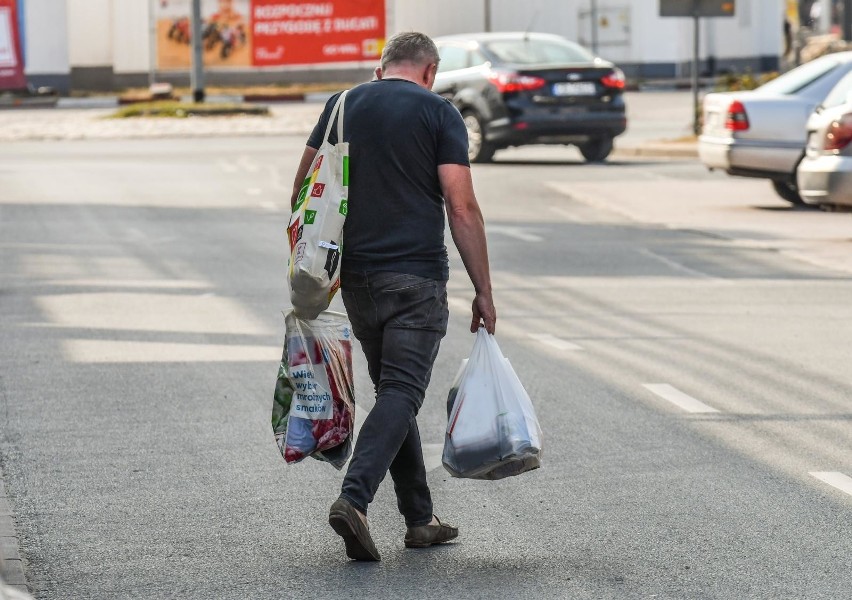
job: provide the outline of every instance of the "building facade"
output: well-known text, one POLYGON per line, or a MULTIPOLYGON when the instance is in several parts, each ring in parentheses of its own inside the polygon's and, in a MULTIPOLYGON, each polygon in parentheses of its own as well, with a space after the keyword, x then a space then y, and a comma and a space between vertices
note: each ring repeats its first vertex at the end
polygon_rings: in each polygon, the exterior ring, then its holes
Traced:
MULTIPOLYGON (((694 20, 687 18, 660 18, 658 0, 376 0, 203 0, 203 12, 217 42, 205 51, 208 84, 234 84, 323 81, 356 81, 369 78, 384 37, 403 30, 419 30, 433 36, 477 31, 526 30, 559 34, 594 49, 599 55, 620 65, 632 80, 664 79, 689 76, 692 64, 694 20), (275 47, 283 51, 285 43, 274 46, 276 41, 301 36, 302 57, 292 64, 280 56, 280 64, 275 63, 275 47), (318 46, 327 55, 313 63, 305 61, 310 49, 308 34, 315 40, 334 39, 341 43, 318 46), (354 44, 352 35, 379 27, 382 32, 354 44), (269 34, 267 46, 242 53, 242 45, 260 44, 261 36, 269 34), (352 14, 353 6, 366 6, 364 14, 352 14), (309 32, 311 23, 320 28, 309 32), (268 16, 266 25, 257 25, 268 16), (339 60, 345 54, 353 58, 339 60)), ((145 85, 154 80, 181 84, 188 81, 187 42, 180 10, 185 12, 191 0, 17 0, 25 69, 29 81, 35 85, 51 85, 64 92, 74 89, 114 89, 145 85)), ((724 71, 767 71, 777 69, 784 46, 784 22, 787 0, 738 0, 734 16, 700 20, 700 70, 707 74, 724 71)))

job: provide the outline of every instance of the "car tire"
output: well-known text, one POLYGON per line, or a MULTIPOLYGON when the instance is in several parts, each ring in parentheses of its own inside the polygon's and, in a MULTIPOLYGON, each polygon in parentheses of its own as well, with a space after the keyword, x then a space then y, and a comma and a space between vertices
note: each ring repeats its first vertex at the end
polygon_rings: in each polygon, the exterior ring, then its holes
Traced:
POLYGON ((462 115, 468 134, 468 157, 471 163, 485 163, 491 161, 496 150, 493 145, 485 141, 483 131, 482 119, 478 114, 470 110, 464 110, 462 115))
POLYGON ((582 144, 578 146, 581 153, 587 162, 604 162, 613 149, 613 138, 609 137, 595 138, 586 143, 582 144))
POLYGON ((800 206, 805 205, 805 203, 799 194, 797 186, 792 180, 772 180, 771 183, 774 190, 782 199, 794 205, 800 206))

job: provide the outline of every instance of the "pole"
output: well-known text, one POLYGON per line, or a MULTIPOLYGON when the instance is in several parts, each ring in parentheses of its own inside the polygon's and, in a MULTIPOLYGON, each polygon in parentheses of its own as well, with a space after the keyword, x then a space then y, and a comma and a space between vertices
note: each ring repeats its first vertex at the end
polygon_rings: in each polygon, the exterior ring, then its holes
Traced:
POLYGON ((491 7, 491 0, 484 0, 484 19, 485 21, 484 26, 485 32, 491 32, 492 28, 491 7))
POLYGON ((843 25, 842 23, 844 41, 852 41, 852 0, 845 0, 843 7, 843 25))
POLYGON ((591 42, 593 54, 598 55, 598 23, 597 0, 591 0, 591 42))
POLYGON ((203 103, 205 96, 204 87, 204 77, 202 28, 201 9, 201 0, 192 0, 191 32, 192 52, 191 87, 194 102, 203 103))
POLYGON ((148 4, 149 20, 149 31, 149 86, 153 86, 156 81, 156 50, 157 28, 154 4, 155 0, 149 0, 148 4))
POLYGON ((693 112, 694 119, 693 126, 693 131, 697 136, 700 132, 700 128, 698 106, 699 82, 698 74, 699 68, 699 51, 700 47, 699 43, 700 23, 700 19, 698 11, 697 2, 694 2, 694 46, 692 72, 693 112))

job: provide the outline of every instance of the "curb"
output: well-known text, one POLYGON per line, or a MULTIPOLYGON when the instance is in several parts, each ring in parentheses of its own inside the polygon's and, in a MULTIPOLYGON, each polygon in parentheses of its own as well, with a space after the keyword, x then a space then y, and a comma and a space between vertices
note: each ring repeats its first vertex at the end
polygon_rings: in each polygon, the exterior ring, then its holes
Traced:
POLYGON ((671 145, 656 143, 637 146, 630 146, 621 148, 615 147, 613 155, 640 157, 671 158, 698 159, 698 153, 696 144, 671 144, 671 145))
POLYGON ((0 473, 0 578, 6 587, 29 593, 21 555, 19 551, 19 541, 15 527, 10 499, 7 495, 2 473, 0 473))
MULTIPOLYGON (((233 95, 212 95, 206 97, 205 102, 213 104, 218 103, 280 103, 303 102, 308 103, 325 102, 336 92, 317 92, 311 93, 265 95, 259 94, 233 95)), ((60 98, 55 104, 55 108, 76 109, 99 108, 115 108, 119 106, 150 102, 148 99, 124 99, 118 96, 101 96, 88 98, 60 98)), ((192 96, 182 96, 178 100, 182 102, 192 102, 192 96)))

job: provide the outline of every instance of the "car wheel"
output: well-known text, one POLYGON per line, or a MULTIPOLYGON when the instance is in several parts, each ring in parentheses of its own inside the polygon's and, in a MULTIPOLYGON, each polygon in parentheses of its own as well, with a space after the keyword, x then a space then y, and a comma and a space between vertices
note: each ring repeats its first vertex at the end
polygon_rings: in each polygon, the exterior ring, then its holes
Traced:
POLYGON ((462 115, 468 134, 468 156, 470 161, 474 163, 482 163, 491 161, 496 150, 494 146, 485 141, 483 131, 481 118, 473 111, 464 111, 462 115))
POLYGON ((798 192, 797 186, 793 181, 787 180, 771 180, 772 186, 776 193, 784 200, 796 205, 803 205, 805 204, 798 192))
POLYGON ((579 150, 587 162, 601 162, 605 160, 613 150, 613 139, 610 137, 602 137, 600 138, 595 138, 586 143, 579 145, 579 150))

